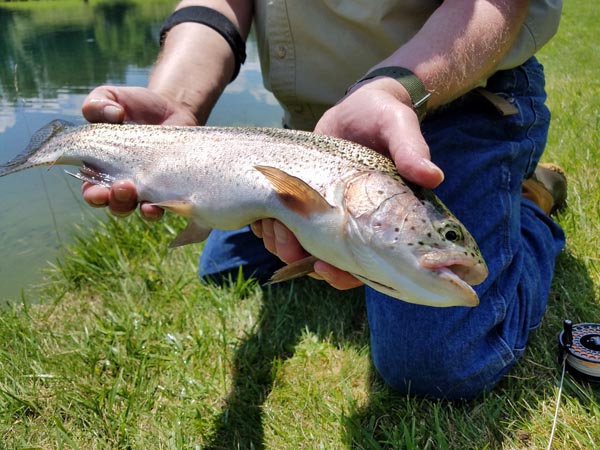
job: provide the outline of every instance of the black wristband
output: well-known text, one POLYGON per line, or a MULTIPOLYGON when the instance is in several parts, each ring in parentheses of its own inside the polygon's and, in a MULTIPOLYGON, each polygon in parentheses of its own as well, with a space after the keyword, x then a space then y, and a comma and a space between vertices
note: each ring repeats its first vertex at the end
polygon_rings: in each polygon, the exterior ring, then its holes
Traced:
POLYGON ((170 29, 179 24, 186 22, 193 22, 205 25, 217 31, 227 42, 232 49, 235 61, 235 67, 231 82, 235 79, 239 73, 241 65, 245 62, 246 56, 246 52, 245 43, 236 27, 226 16, 215 10, 207 7, 199 6, 191 6, 179 9, 174 12, 166 19, 161 28, 160 33, 160 46, 162 47, 167 34, 170 29))

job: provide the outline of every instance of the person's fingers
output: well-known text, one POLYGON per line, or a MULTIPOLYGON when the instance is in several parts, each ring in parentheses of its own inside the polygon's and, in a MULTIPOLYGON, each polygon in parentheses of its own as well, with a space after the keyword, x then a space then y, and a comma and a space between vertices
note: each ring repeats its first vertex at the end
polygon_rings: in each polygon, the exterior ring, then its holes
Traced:
POLYGON ((398 112, 388 115, 381 126, 380 133, 381 139, 395 163, 398 172, 410 181, 427 188, 435 188, 443 181, 444 175, 440 168, 431 162, 429 148, 421 132, 417 116, 403 104, 398 103, 398 112))
POLYGON ((135 210, 137 203, 137 195, 135 186, 130 180, 121 180, 114 183, 109 193, 108 204, 111 213, 116 216, 121 217, 125 217, 135 210))
POLYGON ((422 134, 417 116, 410 106, 398 100, 396 96, 378 87, 374 82, 352 92, 324 114, 315 128, 314 132, 343 138, 364 145, 391 157, 394 161, 399 172, 402 176, 416 184, 433 189, 443 181, 443 173, 430 159, 429 148, 422 134))
MULTIPOLYGON (((84 199, 90 206, 98 208, 108 206, 110 201, 111 212, 119 217, 129 215, 135 208, 136 204, 132 199, 136 199, 136 192, 132 183, 128 181, 124 181, 115 183, 116 191, 112 192, 107 188, 87 182, 84 182, 82 189, 84 199)), ((140 213, 145 220, 152 221, 158 221, 164 214, 164 210, 147 202, 143 202, 140 206, 140 213)))
POLYGON ((262 223, 261 219, 250 224, 251 231, 258 237, 261 238, 263 237, 262 227, 262 223))
POLYGON ((277 251, 275 241, 275 234, 273 228, 274 219, 267 218, 261 221, 262 238, 266 249, 273 254, 277 255, 277 251))
POLYGON ((122 123, 125 119, 125 110, 118 100, 117 88, 108 86, 100 86, 88 94, 82 106, 82 112, 85 118, 90 122, 96 123, 100 122, 117 123, 122 123))
POLYGON ((83 115, 89 122, 97 122, 120 123, 124 121, 129 121, 141 124, 165 124, 169 121, 173 121, 180 125, 196 125, 194 118, 175 115, 169 103, 162 97, 146 88, 138 87, 99 86, 87 95, 82 106, 83 115))
MULTIPOLYGON (((272 253, 276 255, 283 261, 289 263, 302 259, 309 255, 302 247, 294 235, 287 227, 277 220, 271 219, 263 219, 258 227, 253 224, 253 230, 258 230, 262 235, 265 247, 272 253)), ((345 290, 357 287, 363 284, 349 273, 341 270, 323 261, 318 260, 315 264, 315 271, 311 276, 317 279, 324 280, 337 289, 345 290)))
POLYGON ((109 194, 109 189, 104 187, 87 182, 83 182, 82 189, 83 198, 90 206, 98 208, 107 206, 108 202, 109 194))
MULTIPOLYGON (((302 247, 294 235, 287 227, 277 220, 270 218, 262 219, 260 227, 258 227, 266 249, 280 258, 283 262, 290 263, 299 260, 309 255, 302 247)), ((257 229, 255 225, 252 229, 257 229)))
POLYGON ((353 289, 364 284, 362 282, 349 273, 339 269, 319 259, 314 266, 315 272, 318 277, 324 280, 336 289, 343 290, 353 289))
POLYGON ((276 219, 273 224, 273 230, 275 242, 276 254, 285 262, 292 262, 303 258, 309 255, 302 247, 292 232, 284 225, 276 219))
POLYGON ((142 218, 148 221, 157 221, 161 219, 164 215, 164 211, 162 208, 152 205, 147 202, 142 202, 140 205, 140 211, 142 218))

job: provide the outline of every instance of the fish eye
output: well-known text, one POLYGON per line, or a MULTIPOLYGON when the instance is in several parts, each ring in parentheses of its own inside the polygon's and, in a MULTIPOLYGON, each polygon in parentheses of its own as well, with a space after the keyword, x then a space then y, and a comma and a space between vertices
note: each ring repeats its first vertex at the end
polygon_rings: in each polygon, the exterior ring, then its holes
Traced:
POLYGON ((445 232, 444 236, 446 240, 453 242, 459 240, 459 236, 457 232, 453 230, 449 230, 445 232))
POLYGON ((464 238, 462 231, 459 225, 450 221, 446 221, 448 222, 443 223, 442 227, 438 230, 445 240, 452 242, 462 241, 464 238))

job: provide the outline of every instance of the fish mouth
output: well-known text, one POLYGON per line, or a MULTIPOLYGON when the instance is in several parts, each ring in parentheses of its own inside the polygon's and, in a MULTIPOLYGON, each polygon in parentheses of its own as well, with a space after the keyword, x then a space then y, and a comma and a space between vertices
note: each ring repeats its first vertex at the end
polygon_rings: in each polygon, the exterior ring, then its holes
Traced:
MULTIPOLYGON (((422 302, 409 301, 409 303, 413 303, 430 306, 438 307, 461 306, 466 306, 473 307, 479 305, 479 299, 477 294, 470 285, 465 282, 449 269, 445 268, 441 268, 433 271, 437 276, 445 282, 453 285, 460 294, 459 301, 455 300, 451 302, 440 301, 422 302)), ((352 274, 358 279, 364 283, 381 292, 390 296, 407 301, 405 297, 396 289, 390 286, 357 274, 352 274)))
POLYGON ((445 252, 432 252, 424 254, 419 260, 419 263, 422 268, 437 272, 444 278, 453 278, 470 286, 474 286, 483 282, 488 277, 488 270, 483 260, 477 260, 467 254, 459 252, 443 253, 445 252))
POLYGON ((425 254, 419 259, 419 263, 422 268, 432 271, 436 276, 453 285, 465 295, 465 299, 470 307, 479 305, 479 299, 472 287, 481 283, 488 277, 488 269, 483 259, 478 260, 471 255, 460 252, 431 252, 425 254))
POLYGON ((456 271, 456 267, 440 267, 440 268, 433 270, 439 278, 455 286, 463 294, 466 306, 477 306, 479 303, 479 299, 477 294, 472 287, 472 285, 464 280, 456 271))

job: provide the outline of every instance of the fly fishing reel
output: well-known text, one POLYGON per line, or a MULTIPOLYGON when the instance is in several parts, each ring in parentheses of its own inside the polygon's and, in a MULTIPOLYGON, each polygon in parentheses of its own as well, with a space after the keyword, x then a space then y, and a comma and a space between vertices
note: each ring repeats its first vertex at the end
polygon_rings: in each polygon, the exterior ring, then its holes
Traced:
POLYGON ((574 324, 569 320, 565 320, 563 324, 563 329, 558 336, 559 346, 559 364, 565 363, 567 371, 575 378, 593 383, 600 383, 600 323, 584 323, 574 324))

